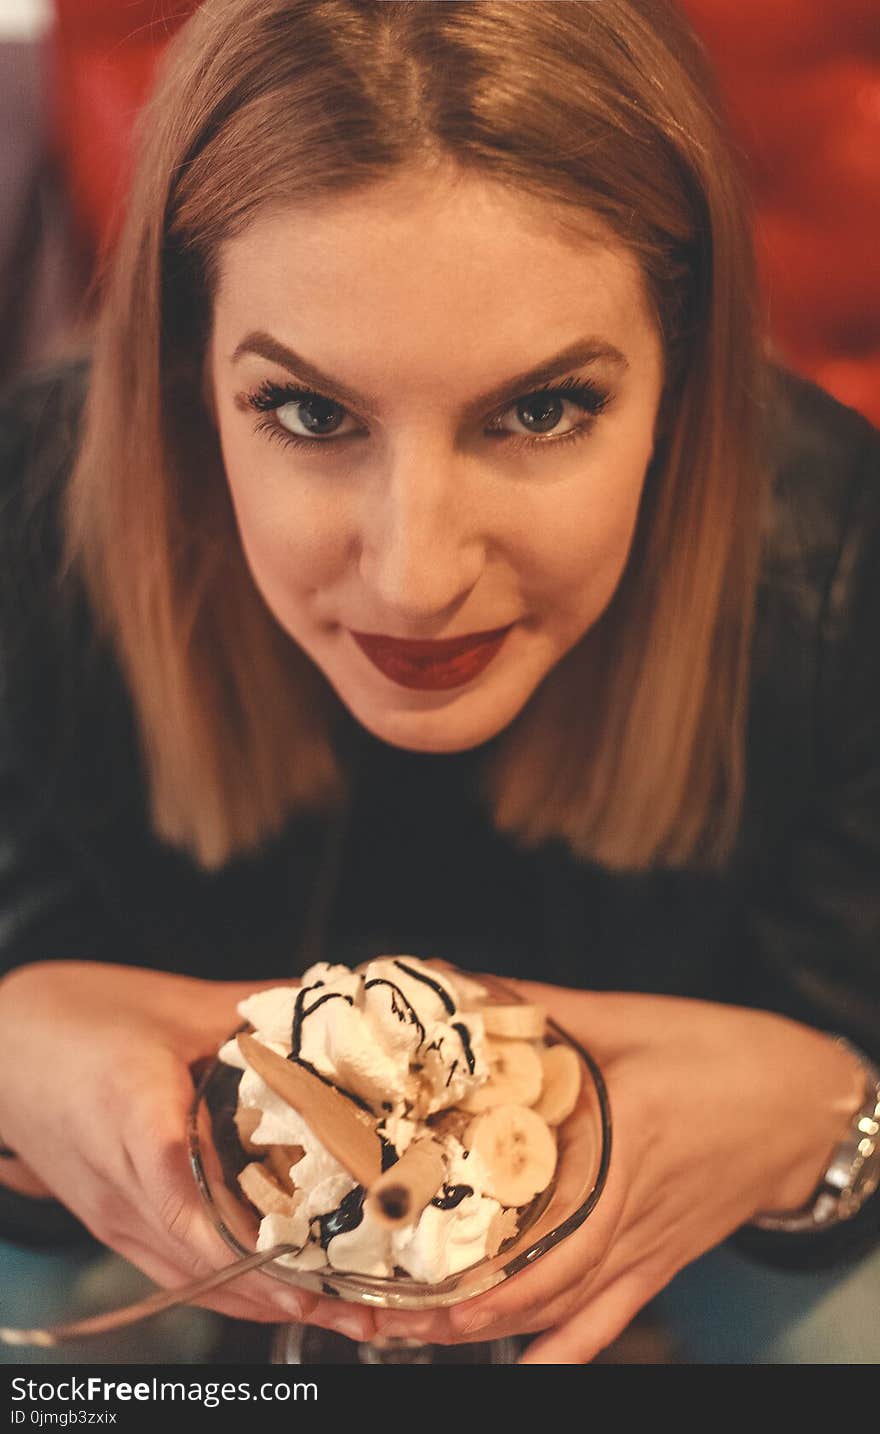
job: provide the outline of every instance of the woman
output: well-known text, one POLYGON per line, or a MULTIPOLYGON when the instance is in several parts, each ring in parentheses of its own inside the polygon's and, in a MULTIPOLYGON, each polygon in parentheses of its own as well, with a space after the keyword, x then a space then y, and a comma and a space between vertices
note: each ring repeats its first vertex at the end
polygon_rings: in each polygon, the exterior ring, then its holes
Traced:
MULTIPOLYGON (((315 960, 403 949, 534 981, 553 1014, 598 1054, 610 1084, 616 1153, 602 1208, 579 1236, 503 1290, 429 1319, 334 1307, 253 1276, 215 1297, 215 1308, 253 1321, 301 1316, 357 1334, 404 1330, 446 1340, 545 1331, 525 1357, 554 1363, 591 1360, 677 1272, 761 1216, 804 1208, 874 1088, 877 1039, 877 656, 868 634, 877 580, 876 436, 867 423, 767 366, 761 356, 745 209, 697 47, 675 13, 656 0, 515 5, 208 0, 177 42, 148 117, 125 228, 110 271, 91 366, 14 397, 5 412, 6 963, 0 1030, 10 1069, 0 1099, 8 1186, 55 1196, 102 1241, 164 1284, 225 1259, 196 1204, 182 1144, 192 1065, 223 1039, 241 993, 315 960)), ((815 1234, 753 1230, 744 1237, 768 1261, 808 1264, 866 1253, 879 1227, 867 1162, 852 1215, 815 1234)))

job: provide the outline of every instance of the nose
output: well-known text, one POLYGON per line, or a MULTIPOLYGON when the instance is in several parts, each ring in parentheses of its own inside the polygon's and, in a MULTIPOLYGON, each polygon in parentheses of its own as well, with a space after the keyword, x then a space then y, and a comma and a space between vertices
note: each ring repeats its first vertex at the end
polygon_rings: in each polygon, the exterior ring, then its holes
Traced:
POLYGON ((399 448, 365 500, 360 537, 360 575, 374 602, 393 620, 414 630, 413 635, 433 636, 425 629, 453 615, 474 588, 484 568, 486 544, 475 515, 473 486, 463 463, 441 445, 423 442, 399 448))

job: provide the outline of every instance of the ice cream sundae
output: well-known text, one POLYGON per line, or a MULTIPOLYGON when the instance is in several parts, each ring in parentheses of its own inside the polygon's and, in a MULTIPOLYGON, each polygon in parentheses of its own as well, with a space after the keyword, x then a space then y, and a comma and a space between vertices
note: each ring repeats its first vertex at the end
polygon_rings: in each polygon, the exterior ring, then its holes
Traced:
POLYGON ((221 1048, 220 1060, 241 1070, 235 1125, 248 1160, 238 1177, 241 1191, 260 1217, 258 1249, 288 1244, 296 1248, 281 1260, 299 1270, 331 1269, 376 1277, 402 1277, 432 1285, 496 1253, 518 1232, 524 1211, 552 1183, 557 1157, 555 1129, 575 1108, 581 1087, 581 1064, 573 1048, 547 1040, 545 1012, 533 1005, 499 1002, 477 980, 409 956, 384 956, 356 969, 319 962, 304 973, 300 983, 255 992, 238 1006, 249 1028, 221 1048))

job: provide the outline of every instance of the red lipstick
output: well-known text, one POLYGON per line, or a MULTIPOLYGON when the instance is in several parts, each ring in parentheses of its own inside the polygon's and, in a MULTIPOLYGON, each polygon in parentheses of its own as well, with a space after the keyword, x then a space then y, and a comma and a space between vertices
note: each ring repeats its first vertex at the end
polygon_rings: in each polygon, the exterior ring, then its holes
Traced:
POLYGON ((512 624, 505 627, 455 638, 426 641, 397 639, 381 635, 350 631, 355 642, 370 660, 386 677, 402 686, 413 689, 439 691, 464 685, 484 670, 497 653, 511 628, 512 624))

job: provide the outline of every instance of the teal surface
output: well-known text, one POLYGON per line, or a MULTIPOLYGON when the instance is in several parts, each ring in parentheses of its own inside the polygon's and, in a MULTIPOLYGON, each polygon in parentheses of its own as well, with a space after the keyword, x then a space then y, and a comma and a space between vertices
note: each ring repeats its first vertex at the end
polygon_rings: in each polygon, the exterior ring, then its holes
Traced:
POLYGON ((851 1266, 820 1272, 781 1271, 762 1266, 723 1246, 682 1271, 651 1306, 679 1348, 684 1362, 710 1364, 880 1364, 880 1249, 851 1266))
MULTIPOLYGON (((29 1328, 95 1314, 126 1304, 153 1292, 155 1285, 121 1258, 93 1244, 77 1250, 35 1250, 0 1242, 0 1325, 29 1328)), ((210 1361, 222 1320, 208 1311, 183 1308, 172 1310, 125 1330, 48 1349, 0 1345, 0 1364, 79 1363, 109 1364, 194 1363, 210 1361)))
MULTIPOLYGON (((680 1273, 650 1307, 686 1364, 880 1364, 880 1250, 852 1267, 820 1273, 781 1272, 754 1263, 726 1248, 716 1249, 680 1273)), ((0 1325, 30 1327, 100 1312, 134 1300, 152 1291, 154 1285, 122 1259, 94 1245, 78 1251, 33 1251, 0 1242, 0 1325)), ((165 1364, 210 1363, 214 1358, 224 1321, 206 1310, 176 1309, 118 1333, 46 1350, 0 1346, 0 1363, 165 1364)))

